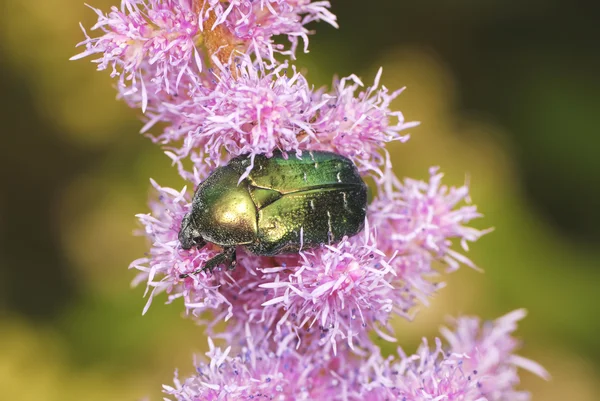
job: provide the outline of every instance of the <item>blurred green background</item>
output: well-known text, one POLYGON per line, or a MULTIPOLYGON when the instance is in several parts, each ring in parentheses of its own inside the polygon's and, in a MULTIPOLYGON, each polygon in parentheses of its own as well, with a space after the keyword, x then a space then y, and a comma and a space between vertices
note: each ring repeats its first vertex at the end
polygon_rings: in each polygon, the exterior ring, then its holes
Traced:
MULTIPOLYGON (((534 400, 597 400, 600 389, 600 329, 598 290, 600 283, 600 204, 596 191, 600 186, 600 121, 600 59, 598 19, 600 3, 562 0, 500 1, 345 1, 333 1, 333 12, 339 16, 340 30, 316 23, 309 54, 298 57, 315 86, 329 84, 333 74, 357 73, 368 85, 380 65, 384 66, 383 82, 390 88, 409 86, 396 103, 409 120, 423 121, 407 144, 390 145, 398 175, 425 178, 429 165, 441 165, 448 184, 459 185, 469 179, 473 200, 485 215, 477 227, 495 227, 495 231, 473 245, 469 256, 486 272, 482 274, 466 268, 448 277, 449 284, 412 323, 398 322, 400 344, 411 352, 422 336, 434 337, 445 315, 474 314, 491 319, 521 306, 530 310, 517 335, 525 339, 521 354, 541 362, 554 376, 550 383, 523 372, 523 387, 532 391, 534 400)), ((164 185, 180 187, 184 185, 159 149, 139 134, 139 112, 117 101, 108 73, 97 73, 90 61, 68 62, 82 36, 78 22, 91 27, 95 15, 78 0, 25 1, 4 0, 0 6, 0 120, 3 128, 1 166, 0 227, 0 398, 24 400, 134 400, 145 396, 160 400, 160 384, 171 382, 174 368, 190 373, 193 353, 204 351, 206 341, 191 321, 181 319, 182 305, 163 306, 159 297, 146 316, 141 317, 143 288, 130 289, 129 284, 134 275, 126 266, 148 249, 144 239, 132 236, 136 213, 146 212, 150 176, 164 185)), ((94 0, 90 3, 105 10, 117 0, 94 0)))

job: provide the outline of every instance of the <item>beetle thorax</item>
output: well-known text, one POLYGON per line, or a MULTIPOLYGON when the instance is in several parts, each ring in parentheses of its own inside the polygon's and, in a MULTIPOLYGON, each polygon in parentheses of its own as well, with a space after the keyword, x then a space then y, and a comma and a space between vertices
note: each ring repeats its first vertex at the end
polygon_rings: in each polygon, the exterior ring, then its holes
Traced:
POLYGON ((228 167, 222 167, 214 172, 198 189, 194 198, 193 207, 194 219, 202 236, 206 241, 225 246, 250 244, 255 241, 257 229, 257 212, 256 207, 249 193, 247 184, 244 180, 238 185, 240 175, 228 167))

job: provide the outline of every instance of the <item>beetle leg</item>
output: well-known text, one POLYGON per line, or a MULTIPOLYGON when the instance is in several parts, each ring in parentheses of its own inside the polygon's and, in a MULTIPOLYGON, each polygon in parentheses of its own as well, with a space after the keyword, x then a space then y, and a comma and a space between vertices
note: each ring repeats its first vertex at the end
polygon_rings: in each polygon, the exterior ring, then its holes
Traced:
POLYGON ((232 249, 230 258, 230 262, 228 268, 228 270, 234 270, 237 264, 236 248, 234 247, 228 249, 232 249))
POLYGON ((204 267, 193 272, 188 274, 180 274, 178 278, 185 278, 191 275, 197 274, 205 270, 212 272, 214 268, 222 264, 227 265, 229 270, 234 269, 237 263, 236 258, 236 246, 224 248, 222 253, 216 255, 205 263, 204 267))
POLYGON ((230 270, 235 267, 236 255, 236 246, 229 247, 224 248, 223 252, 215 256, 206 262, 205 267, 201 270, 208 270, 212 272, 214 268, 221 264, 226 264, 230 270))
POLYGON ((202 269, 203 270, 209 270, 211 273, 214 269, 214 268, 223 263, 227 261, 228 258, 226 253, 224 252, 215 256, 207 261, 202 269))

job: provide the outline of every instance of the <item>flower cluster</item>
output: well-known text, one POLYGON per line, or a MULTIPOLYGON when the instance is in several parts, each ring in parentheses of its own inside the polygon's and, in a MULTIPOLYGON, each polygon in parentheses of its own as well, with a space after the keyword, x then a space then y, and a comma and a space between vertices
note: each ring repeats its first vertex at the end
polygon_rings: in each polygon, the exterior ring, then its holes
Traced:
POLYGON ((97 9, 92 8, 98 15, 98 21, 91 29, 104 31, 104 35, 94 38, 89 37, 83 28, 86 38, 80 45, 85 45, 86 50, 71 59, 98 54, 99 58, 93 61, 98 64, 98 70, 112 69, 111 76, 118 77, 118 88, 120 95, 126 98, 140 95, 143 99, 143 110, 148 102, 148 90, 154 95, 171 96, 176 95, 181 82, 194 82, 197 78, 197 73, 202 70, 202 58, 196 46, 197 37, 200 32, 197 15, 193 12, 191 2, 174 0, 151 0, 147 3, 143 0, 123 0, 120 9, 114 6, 107 15, 97 9))
POLYGON ((517 322, 525 316, 525 310, 516 310, 491 322, 481 323, 478 318, 466 317, 456 319, 454 330, 443 327, 441 331, 448 345, 443 346, 441 340, 436 339, 434 349, 430 348, 425 339, 415 355, 408 356, 399 350, 400 360, 388 362, 382 372, 383 391, 379 389, 379 394, 383 393, 390 398, 412 400, 431 400, 435 399, 458 400, 529 400, 529 394, 515 389, 519 382, 517 368, 525 369, 547 380, 550 376, 543 367, 531 360, 514 354, 520 343, 511 334, 517 329, 517 322))
POLYGON ((201 149, 205 157, 193 164, 219 165, 223 151, 232 157, 247 153, 270 155, 276 149, 287 151, 312 150, 331 150, 353 159, 364 171, 382 161, 378 152, 387 141, 405 141, 409 137, 399 133, 417 124, 405 121, 401 113, 389 110, 390 103, 401 91, 391 92, 379 85, 381 70, 372 86, 357 94, 363 84, 355 75, 334 81, 331 91, 312 88, 301 74, 288 61, 278 62, 275 57, 276 50, 293 57, 298 38, 303 38, 306 46, 308 32, 304 26, 311 21, 323 20, 335 25, 335 17, 328 10, 328 2, 269 0, 256 1, 152 0, 123 0, 120 8, 113 7, 107 15, 95 9, 99 20, 92 30, 100 30, 105 34, 94 38, 87 36, 81 44, 86 49, 72 59, 95 55, 99 70, 112 69, 111 75, 118 77, 117 88, 120 96, 132 107, 141 108, 147 121, 141 132, 147 132, 158 123, 164 123, 164 132, 152 135, 155 141, 166 146, 176 162, 189 157, 201 149), (273 35, 287 35, 292 45, 290 50, 273 43, 273 35))
POLYGON ((85 45, 85 50, 71 59, 77 59, 96 54, 101 56, 93 61, 98 64, 98 70, 112 68, 111 77, 119 76, 118 85, 119 94, 133 106, 140 106, 144 111, 150 101, 159 103, 172 101, 194 86, 203 85, 212 78, 206 66, 212 56, 227 61, 232 53, 252 54, 274 60, 274 53, 278 52, 293 56, 300 37, 304 40, 306 49, 309 31, 304 27, 308 22, 322 20, 336 26, 335 16, 328 10, 329 2, 266 0, 257 1, 249 0, 222 1, 218 0, 122 0, 120 8, 113 6, 106 15, 101 10, 91 7, 98 14, 98 22, 90 29, 103 31, 103 35, 91 38, 82 26, 86 39, 78 45, 85 45), (274 35, 287 35, 291 43, 291 49, 286 50, 284 46, 273 43, 274 35))
POLYGON ((430 348, 425 340, 414 355, 407 355, 399 348, 397 357, 383 358, 377 351, 363 360, 349 353, 322 358, 313 354, 301 354, 289 349, 280 354, 268 351, 249 342, 233 355, 231 346, 222 351, 209 339, 210 351, 206 354, 211 362, 196 364, 196 374, 183 380, 176 377, 174 386, 165 386, 165 392, 177 400, 208 399, 236 400, 241 399, 296 400, 393 400, 419 401, 434 400, 463 401, 528 400, 530 394, 514 389, 519 380, 516 368, 522 368, 545 378, 549 377, 547 372, 535 362, 514 354, 519 344, 512 335, 516 327, 516 322, 525 316, 524 310, 517 310, 492 322, 481 324, 478 318, 461 318, 456 321, 454 330, 444 328, 442 332, 447 342, 445 346, 440 339, 435 339, 435 347, 430 348))
POLYGON ((383 174, 378 180, 379 193, 370 206, 370 219, 383 232, 391 233, 382 237, 378 244, 380 248, 388 253, 397 252, 395 267, 398 275, 405 278, 406 282, 423 303, 427 304, 427 299, 439 286, 429 279, 439 274, 434 268, 434 262, 440 262, 447 266, 447 271, 454 271, 462 264, 476 269, 475 265, 466 257, 452 248, 452 239, 458 239, 464 252, 468 250, 468 242, 475 241, 491 230, 479 230, 466 225, 472 220, 481 216, 474 205, 469 204, 469 191, 467 186, 449 187, 441 184, 443 175, 436 166, 429 169, 430 177, 428 181, 406 179, 402 182, 392 173, 389 163, 383 174))
MULTIPOLYGON (((85 50, 73 59, 95 55, 99 70, 111 69, 121 99, 144 112, 144 132, 160 145, 189 185, 180 191, 151 182, 155 193, 148 214, 137 215, 151 244, 149 252, 129 266, 140 271, 135 283, 145 282, 149 295, 146 311, 155 297, 166 292, 168 302, 182 298, 187 314, 204 325, 211 338, 224 340, 231 346, 223 351, 210 342, 209 364, 198 364, 197 375, 164 390, 177 399, 362 399, 447 400, 518 399, 516 366, 525 367, 543 376, 542 368, 512 354, 516 346, 510 335, 522 313, 517 311, 481 331, 477 320, 459 319, 456 332, 444 331, 450 350, 443 352, 439 340, 432 351, 425 345, 412 357, 400 352, 397 359, 384 359, 369 335, 373 332, 386 341, 396 341, 391 323, 394 316, 412 319, 419 304, 425 304, 440 286, 438 265, 449 271, 474 264, 452 246, 459 243, 466 252, 468 244, 488 232, 468 226, 480 214, 470 202, 468 187, 446 187, 437 168, 432 168, 426 182, 395 177, 385 143, 409 140, 404 131, 417 125, 389 107, 402 90, 390 91, 381 84, 381 69, 367 88, 356 75, 334 80, 331 88, 315 89, 292 63, 300 40, 308 50, 308 22, 321 20, 337 25, 326 1, 290 0, 121 0, 121 8, 114 7, 106 14, 97 9, 96 37, 85 36, 85 50), (235 269, 204 270, 206 262, 223 251, 214 243, 183 250, 178 237, 182 222, 190 210, 194 188, 216 168, 243 154, 272 156, 275 150, 298 156, 313 150, 333 152, 351 159, 361 175, 374 181, 374 197, 367 207, 364 229, 357 235, 295 253, 260 257, 239 246, 235 269), (279 34, 288 37, 289 47, 275 40, 279 34)), ((240 181, 252 171, 252 163, 240 181)))

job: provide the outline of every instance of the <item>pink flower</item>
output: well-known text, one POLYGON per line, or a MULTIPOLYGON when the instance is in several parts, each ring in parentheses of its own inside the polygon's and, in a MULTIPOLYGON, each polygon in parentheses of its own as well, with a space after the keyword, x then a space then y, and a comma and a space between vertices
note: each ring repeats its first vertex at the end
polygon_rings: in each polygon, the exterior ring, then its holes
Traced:
POLYGON ((202 149, 208 157, 200 163, 217 160, 225 149, 230 158, 246 153, 271 155, 274 150, 294 151, 299 148, 307 135, 300 135, 304 131, 310 132, 310 121, 316 107, 312 102, 310 89, 304 77, 285 63, 270 71, 263 65, 255 66, 248 57, 239 57, 236 60, 235 78, 230 68, 214 60, 220 71, 213 76, 214 82, 210 88, 197 88, 191 98, 177 106, 180 114, 179 130, 167 130, 158 139, 164 143, 171 143, 183 139, 183 143, 177 153, 179 157, 186 157, 191 149, 202 149))
POLYGON ((456 320, 454 331, 443 327, 442 332, 449 344, 447 349, 442 346, 442 342, 436 338, 436 347, 431 350, 425 340, 415 355, 408 356, 399 350, 400 360, 389 363, 380 379, 386 388, 378 391, 381 395, 391 396, 408 401, 442 400, 479 401, 490 401, 513 400, 525 401, 531 399, 528 393, 516 390, 519 381, 517 369, 523 368, 545 379, 549 378, 548 373, 537 363, 514 354, 520 343, 511 335, 516 329, 516 323, 525 316, 525 310, 516 310, 492 322, 481 324, 479 319, 463 317, 456 320))
POLYGON ((393 141, 407 142, 409 135, 399 133, 420 124, 416 122, 406 122, 402 113, 398 111, 390 111, 390 103, 404 90, 402 89, 390 93, 386 87, 378 88, 383 69, 379 69, 373 85, 358 93, 359 88, 364 86, 360 79, 354 75, 334 81, 332 93, 323 93, 319 100, 324 103, 315 117, 312 128, 316 133, 317 139, 312 146, 322 150, 329 150, 346 156, 355 161, 361 170, 365 172, 373 166, 382 166, 384 161, 381 152, 385 143, 393 141))
POLYGON ((108 14, 90 6, 98 15, 98 21, 91 29, 104 32, 100 37, 90 37, 82 26, 86 39, 79 44, 87 49, 70 59, 74 60, 97 54, 101 56, 93 61, 98 64, 98 70, 112 69, 111 76, 119 78, 117 87, 120 95, 133 107, 140 107, 144 113, 150 103, 172 103, 179 97, 185 97, 192 85, 204 85, 209 77, 203 76, 207 61, 217 54, 223 60, 228 60, 233 51, 243 54, 256 54, 258 58, 265 57, 274 63, 273 55, 275 51, 293 55, 299 38, 303 38, 308 46, 308 30, 303 26, 311 21, 324 20, 335 26, 335 16, 328 11, 329 2, 266 0, 259 1, 173 0, 122 0, 120 9, 113 6, 108 14), (292 44, 292 49, 287 51, 282 47, 273 43, 272 36, 286 34, 292 44))
POLYGON ((393 336, 387 333, 392 330, 388 323, 391 313, 406 316, 408 309, 414 305, 412 295, 394 287, 391 283, 394 278, 394 271, 390 264, 393 256, 388 256, 376 248, 376 239, 374 233, 367 228, 363 234, 342 241, 338 244, 311 251, 302 252, 296 266, 285 265, 269 270, 278 273, 267 283, 261 284, 260 288, 267 288, 275 291, 270 300, 263 303, 264 307, 277 306, 282 309, 282 315, 277 323, 278 327, 287 322, 296 332, 313 331, 319 336, 318 344, 337 353, 337 342, 346 342, 350 348, 354 348, 354 343, 364 347, 369 345, 368 331, 374 330, 382 337, 394 341, 393 336))
POLYGON ((324 400, 360 400, 354 396, 359 388, 358 381, 359 375, 354 363, 343 358, 316 358, 309 354, 300 354, 288 349, 280 354, 265 349, 250 342, 246 344, 237 352, 230 346, 225 349, 217 348, 209 337, 209 351, 207 355, 209 362, 196 363, 196 375, 181 380, 176 374, 173 386, 163 386, 164 392, 176 400, 186 401, 193 400, 282 400, 286 401, 323 399, 324 400))
MULTIPOLYGON (((111 75, 118 78, 117 87, 119 94, 131 107, 140 107, 145 114, 143 132, 147 132, 157 123, 165 123, 164 132, 153 136, 154 141, 163 145, 177 164, 193 154, 204 154, 204 159, 195 159, 194 164, 217 166, 225 150, 230 158, 246 153, 270 155, 276 149, 292 152, 307 150, 330 150, 351 158, 364 173, 383 162, 380 153, 385 142, 397 140, 404 141, 409 137, 399 133, 418 124, 405 121, 401 113, 389 110, 390 103, 401 91, 391 93, 384 87, 379 88, 380 70, 372 87, 356 94, 362 83, 355 75, 334 82, 333 92, 329 94, 324 90, 314 91, 303 75, 286 61, 278 62, 273 58, 274 51, 293 56, 299 37, 307 43, 308 30, 303 26, 312 21, 323 20, 335 25, 335 16, 328 11, 329 2, 301 0, 222 1, 212 0, 122 0, 120 9, 113 7, 107 15, 95 8, 99 20, 91 29, 104 32, 98 37, 88 37, 79 44, 87 48, 72 59, 95 55, 99 70, 112 69, 111 75), (273 35, 287 35, 293 44, 289 51, 273 43, 273 35)), ((190 171, 179 169, 183 176, 188 177, 190 171)))
POLYGON ((393 263, 396 272, 419 297, 422 302, 427 303, 427 298, 440 286, 431 281, 431 277, 439 275, 432 265, 436 261, 443 261, 448 267, 448 271, 453 271, 459 268, 461 263, 476 269, 470 260, 452 248, 453 241, 460 243, 464 251, 468 250, 468 242, 475 241, 491 230, 479 230, 467 225, 471 220, 481 217, 474 205, 461 205, 461 202, 470 202, 468 186, 448 187, 440 183, 444 174, 438 173, 438 167, 431 168, 429 181, 406 179, 402 182, 394 175, 388 162, 384 172, 377 182, 379 190, 377 195, 369 207, 369 217, 381 234, 378 245, 383 251, 399 253, 393 263))
POLYGON ((274 62, 274 53, 281 53, 293 57, 295 53, 300 37, 304 42, 304 51, 308 52, 308 36, 310 31, 305 28, 306 24, 315 21, 324 21, 337 28, 336 17, 328 9, 330 5, 329 1, 293 0, 262 0, 258 1, 248 0, 223 1, 219 0, 207 0, 202 2, 200 14, 204 22, 202 30, 211 30, 222 25, 234 37, 234 41, 240 45, 239 50, 262 57, 274 62), (286 35, 291 44, 291 48, 286 50, 284 45, 274 43, 273 37, 278 35, 286 35))
POLYGON ((514 354, 519 344, 511 335, 516 329, 516 324, 526 313, 522 310, 517 310, 481 327, 479 319, 462 317, 456 320, 456 328, 441 330, 449 343, 445 348, 441 340, 435 339, 435 348, 430 348, 425 339, 415 354, 407 355, 400 349, 397 357, 383 358, 377 348, 362 357, 347 352, 334 356, 310 352, 300 353, 288 348, 273 351, 266 348, 267 342, 251 337, 241 341, 239 353, 234 352, 237 342, 223 350, 215 346, 209 338, 209 363, 196 363, 196 374, 184 380, 175 377, 175 386, 164 386, 164 392, 180 400, 214 399, 233 400, 242 399, 313 400, 385 400, 422 401, 442 400, 455 401, 490 401, 513 400, 526 401, 530 399, 528 393, 516 390, 518 383, 517 369, 522 368, 548 380, 548 373, 535 362, 514 354))
POLYGON ((100 29, 105 34, 95 38, 89 37, 83 28, 86 39, 78 45, 85 45, 86 50, 71 59, 77 59, 96 54, 101 56, 93 61, 98 64, 98 71, 112 67, 111 77, 119 76, 118 87, 120 93, 126 100, 133 95, 141 97, 141 103, 133 102, 144 111, 151 96, 159 94, 164 97, 177 93, 181 82, 195 82, 199 73, 202 69, 202 58, 196 46, 198 31, 198 19, 187 0, 122 0, 121 9, 113 6, 108 14, 103 14, 100 10, 92 8, 98 15, 98 21, 91 30, 100 29))
POLYGON ((379 73, 374 86, 354 97, 360 82, 353 76, 341 80, 334 89, 334 94, 325 94, 323 89, 315 92, 309 85, 303 75, 285 62, 270 70, 263 62, 253 62, 248 56, 240 56, 235 59, 234 70, 214 59, 217 70, 213 72, 213 81, 195 87, 189 91, 189 100, 179 97, 173 102, 155 103, 149 107, 147 130, 154 122, 165 121, 172 124, 154 140, 168 145, 177 160, 185 159, 193 149, 201 149, 207 157, 196 161, 201 164, 209 163, 215 168, 224 150, 231 157, 249 153, 270 155, 277 149, 289 152, 300 152, 306 150, 321 150, 332 151, 352 159, 363 174, 372 174, 371 170, 379 168, 383 163, 381 152, 385 143, 392 141, 406 141, 409 135, 401 135, 400 131, 416 126, 416 122, 405 122, 401 112, 392 112, 389 108, 390 103, 400 92, 389 94, 385 88, 378 89, 379 73), (390 123, 391 118, 397 118, 395 125, 390 123), (347 85, 348 80, 354 84, 347 85))

